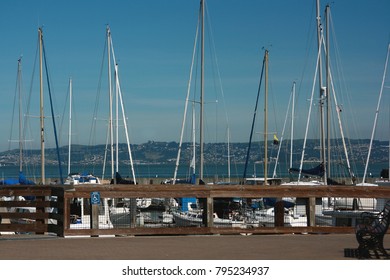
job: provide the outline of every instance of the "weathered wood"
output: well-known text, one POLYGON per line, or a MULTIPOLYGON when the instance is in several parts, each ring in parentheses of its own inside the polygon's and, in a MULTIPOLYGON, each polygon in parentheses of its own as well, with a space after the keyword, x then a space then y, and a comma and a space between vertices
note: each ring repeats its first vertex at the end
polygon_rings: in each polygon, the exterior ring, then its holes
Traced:
POLYGON ((0 231, 9 232, 29 232, 33 233, 48 232, 48 225, 46 224, 42 224, 33 223, 29 224, 0 224, 0 231))
POLYGON ((171 198, 173 193, 175 197, 195 197, 199 198, 206 197, 220 198, 229 197, 255 198, 266 197, 341 197, 378 198, 390 198, 390 188, 377 186, 257 186, 235 185, 208 185, 204 186, 182 185, 111 185, 96 185, 94 186, 77 186, 72 190, 65 191, 65 197, 89 197, 90 191, 99 191, 102 197, 112 198, 131 197, 148 197, 171 198))
POLYGON ((137 235, 198 235, 221 234, 225 235, 234 234, 234 235, 239 234, 327 234, 349 234, 354 232, 354 229, 350 227, 270 227, 248 228, 220 228, 212 227, 214 228, 204 227, 174 227, 152 228, 138 227, 140 228, 105 229, 74 229, 65 231, 65 236, 95 235, 103 236, 112 235, 118 236, 137 235))
POLYGON ((306 207, 307 210, 308 226, 315 226, 315 197, 309 197, 307 201, 307 203, 308 203, 306 207))
POLYGON ((35 212, 24 213, 16 212, 5 212, 1 213, 1 215, 3 218, 16 219, 21 219, 23 218, 33 220, 40 220, 49 219, 51 216, 51 214, 49 213, 35 212))
POLYGON ((97 205, 93 204, 95 205, 90 205, 91 209, 90 221, 91 229, 98 229, 99 223, 99 205, 97 205))
POLYGON ((213 198, 211 197, 207 197, 205 200, 205 210, 206 210, 204 214, 205 214, 206 218, 205 226, 211 228, 214 226, 214 220, 213 216, 214 212, 214 205, 213 198))
MULTIPOLYGON (((273 197, 296 197, 308 201, 315 201, 315 198, 330 197, 383 198, 390 198, 390 188, 386 187, 342 186, 279 186, 211 185, 202 185, 198 186, 188 185, 158 185, 148 184, 146 185, 114 185, 72 186, 5 186, 0 189, 0 196, 36 196, 36 201, 0 201, 0 207, 33 207, 37 209, 36 213, 0 213, 4 219, 15 218, 22 218, 41 221, 30 224, 0 224, 0 231, 29 232, 38 232, 42 233, 53 232, 61 236, 78 235, 151 235, 186 234, 271 234, 296 233, 354 233, 354 227, 327 227, 315 226, 311 221, 308 227, 295 227, 291 228, 281 227, 237 228, 219 228, 212 225, 213 205, 213 198, 229 198, 233 197, 250 198, 273 197), (139 197, 152 198, 165 198, 196 197, 205 200, 207 221, 205 226, 185 228, 177 227, 166 227, 152 228, 133 226, 128 228, 96 229, 70 229, 70 201, 74 198, 90 198, 91 191, 99 191, 102 199, 107 198, 129 198, 134 199, 139 197), (57 213, 45 213, 49 207, 57 207, 57 213), (47 224, 48 219, 56 219, 58 224, 47 224), (49 201, 50 196, 57 196, 57 201, 49 201)), ((309 217, 314 217, 315 204, 307 207, 309 217)), ((276 225, 282 224, 277 221, 276 225)))
POLYGON ((284 208, 283 201, 279 198, 278 198, 275 205, 274 210, 274 220, 275 227, 283 227, 284 225, 284 208))
POLYGON ((0 201, 0 207, 8 207, 6 208, 13 207, 44 207, 42 208, 49 207, 53 207, 57 208, 58 207, 58 203, 54 201, 41 201, 33 200, 35 201, 28 200, 25 200, 21 201, 0 201))

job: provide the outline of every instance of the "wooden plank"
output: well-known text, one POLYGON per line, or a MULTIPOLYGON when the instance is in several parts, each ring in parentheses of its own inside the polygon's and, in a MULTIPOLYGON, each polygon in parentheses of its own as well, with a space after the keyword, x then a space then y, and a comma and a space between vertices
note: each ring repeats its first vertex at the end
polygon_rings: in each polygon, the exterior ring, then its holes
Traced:
POLYGON ((113 186, 101 185, 103 186, 77 188, 76 186, 74 191, 65 191, 67 197, 81 197, 88 198, 91 191, 99 191, 102 197, 110 198, 131 197, 157 197, 161 198, 178 197, 195 197, 199 198, 206 197, 239 197, 248 198, 271 197, 338 197, 383 198, 390 197, 390 188, 375 186, 368 187, 362 186, 251 186, 231 185, 223 186, 196 186, 178 185, 173 186, 156 185, 128 186, 124 187, 120 185, 113 186))
POLYGON ((0 224, 0 231, 11 232, 35 232, 33 233, 40 232, 48 232, 48 226, 49 225, 32 223, 33 224, 0 224))
POLYGON ((213 227, 214 228, 204 227, 175 227, 153 228, 137 227, 139 228, 103 229, 71 229, 65 231, 65 236, 96 235, 114 235, 118 236, 147 235, 198 235, 217 234, 226 235, 249 234, 327 234, 347 234, 354 233, 354 229, 350 227, 269 227, 247 228, 229 228, 223 227, 219 228, 213 227))
POLYGON ((42 208, 48 207, 52 207, 56 208, 58 207, 58 203, 54 201, 41 201, 33 200, 35 201, 28 200, 25 200, 21 201, 0 201, 0 207, 5 207, 9 208, 14 207, 44 207, 42 208))
POLYGON ((41 220, 48 219, 50 218, 52 214, 48 213, 42 213, 32 212, 34 213, 28 212, 21 213, 19 212, 5 212, 0 215, 4 218, 15 219, 19 219, 23 218, 35 220, 39 219, 41 220))

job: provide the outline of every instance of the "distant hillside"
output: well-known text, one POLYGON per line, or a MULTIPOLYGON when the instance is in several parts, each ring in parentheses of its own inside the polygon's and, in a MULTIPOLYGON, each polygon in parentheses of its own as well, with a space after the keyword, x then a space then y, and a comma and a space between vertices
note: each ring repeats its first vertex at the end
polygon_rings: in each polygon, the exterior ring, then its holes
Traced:
MULTIPOLYGON (((178 146, 178 142, 164 142, 150 141, 146 143, 131 145, 133 160, 137 163, 157 164, 172 163, 176 161, 178 146)), ((71 156, 72 164, 86 165, 91 163, 98 164, 103 164, 105 145, 88 146, 82 145, 72 145, 72 152, 71 156)), ((212 164, 223 164, 227 162, 228 148, 226 143, 207 143, 204 147, 205 155, 204 153, 205 162, 212 164)), ((364 140, 348 140, 347 142, 351 148, 349 150, 349 156, 351 161, 365 162, 370 141, 366 139, 364 140)), ((370 162, 384 162, 388 161, 389 150, 389 141, 374 141, 370 162)), ((247 155, 248 143, 230 143, 230 158, 236 163, 244 163, 247 155)), ((306 145, 305 160, 319 161, 319 153, 320 147, 317 140, 308 140, 306 145)), ((18 165, 19 149, 8 151, 0 152, 0 165, 18 165)), ((264 142, 257 142, 252 144, 250 155, 250 162, 261 161, 263 158, 264 142)), ((24 160, 26 164, 31 163, 36 163, 40 161, 40 150, 25 150, 24 160)), ((182 147, 181 162, 189 162, 192 156, 192 143, 183 143, 182 147)), ((303 146, 303 140, 294 140, 293 146, 294 150, 293 157, 296 162, 300 160, 303 146)), ((129 158, 126 144, 119 144, 119 161, 122 163, 129 163, 129 158)), ((57 164, 57 153, 55 149, 46 149, 46 164, 57 164)), ((280 154, 280 160, 289 157, 289 149, 290 142, 286 140, 283 144, 280 154)), ((268 154, 271 160, 276 157, 278 149, 278 145, 274 145, 271 141, 268 144, 268 154)), ((66 163, 68 156, 68 146, 60 147, 60 155, 62 163, 66 163)), ((342 153, 342 147, 335 144, 337 140, 334 140, 332 146, 332 155, 336 156, 342 153)), ((199 154, 199 144, 196 149, 199 154)))

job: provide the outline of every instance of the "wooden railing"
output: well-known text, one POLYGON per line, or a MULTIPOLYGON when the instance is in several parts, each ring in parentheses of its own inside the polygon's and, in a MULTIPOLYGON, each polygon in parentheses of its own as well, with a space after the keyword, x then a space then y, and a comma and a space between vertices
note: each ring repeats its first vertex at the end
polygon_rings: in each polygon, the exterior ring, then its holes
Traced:
POLYGON ((117 185, 65 186, 49 186, 0 186, 0 215, 2 219, 0 226, 0 232, 31 232, 39 234, 53 233, 59 236, 73 236, 86 235, 90 236, 111 235, 148 235, 191 234, 244 234, 297 233, 352 233, 355 229, 351 226, 326 226, 316 225, 314 221, 315 198, 332 197, 365 198, 390 198, 390 188, 373 186, 280 186, 213 185, 194 186, 190 185, 117 185), (98 193, 101 199, 130 198, 172 198, 195 197, 202 200, 205 208, 205 215, 204 224, 199 227, 150 227, 132 226, 124 228, 99 228, 96 220, 99 216, 95 214, 92 204, 90 211, 90 226, 86 228, 71 228, 71 202, 75 199, 90 199, 93 192, 98 193), (277 211, 278 207, 275 208, 275 227, 258 227, 250 228, 240 227, 222 228, 213 226, 213 199, 218 198, 236 198, 251 198, 272 197, 276 198, 289 197, 301 198, 305 201, 308 225, 300 227, 284 227, 280 220, 283 220, 283 210, 277 211), (35 198, 32 200, 18 200, 18 196, 29 196, 35 198), (31 211, 15 211, 15 209, 35 209, 31 211), (9 221, 18 221, 13 224, 9 221))
POLYGON ((0 225, 0 232, 17 232, 15 233, 33 232, 38 234, 53 233, 63 237, 64 205, 64 191, 67 189, 63 187, 45 186, 0 186, 0 216, 2 221, 0 225), (55 223, 48 223, 54 219, 55 223), (50 211, 47 209, 55 209, 55 211, 50 211), (25 199, 22 197, 29 197, 30 199, 25 199))

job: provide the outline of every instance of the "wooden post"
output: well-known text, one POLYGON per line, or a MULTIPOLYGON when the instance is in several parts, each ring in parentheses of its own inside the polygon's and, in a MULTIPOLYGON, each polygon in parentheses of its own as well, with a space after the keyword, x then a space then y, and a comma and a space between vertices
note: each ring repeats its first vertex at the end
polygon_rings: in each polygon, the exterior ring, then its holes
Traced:
POLYGON ((274 221, 275 227, 284 227, 284 207, 282 199, 279 198, 278 197, 274 207, 274 221))
MULTIPOLYGON (((99 205, 97 204, 91 204, 90 219, 90 228, 93 229, 98 229, 99 227, 99 205)), ((98 237, 98 235, 91 235, 91 237, 98 237)))
POLYGON ((60 190, 60 195, 57 196, 57 210, 59 215, 62 215, 63 219, 61 220, 57 220, 57 236, 63 237, 65 236, 64 232, 65 228, 65 225, 69 225, 67 226, 70 227, 70 202, 69 198, 65 200, 64 189, 60 190))
MULTIPOLYGON (((47 224, 48 223, 47 219, 45 222, 45 219, 36 219, 36 224, 38 227, 45 224, 45 223, 47 224)), ((45 200, 45 196, 36 196, 35 198, 36 202, 42 202, 42 204, 45 200)), ((36 207, 36 213, 45 213, 45 207, 36 207)), ((44 232, 36 232, 36 234, 44 234, 44 232)))
MULTIPOLYGON (((98 229, 99 227, 99 213, 100 197, 100 193, 98 192, 93 192, 91 193, 90 204, 90 228, 93 229, 98 229)), ((98 235, 91 235, 91 237, 98 237, 98 235)))
POLYGON ((209 197, 205 198, 200 198, 200 201, 203 209, 202 222, 203 226, 208 227, 210 228, 214 226, 214 221, 213 216, 214 210, 213 199, 212 197, 209 197))
POLYGON ((315 226, 315 213, 316 203, 316 199, 315 197, 311 197, 307 199, 307 205, 306 209, 307 213, 307 220, 308 226, 315 226))
POLYGON ((212 228, 214 225, 214 211, 213 198, 211 197, 207 197, 207 227, 212 228))
POLYGON ((129 206, 130 212, 130 226, 131 228, 135 228, 137 225, 137 203, 136 198, 130 198, 130 208, 129 206))

